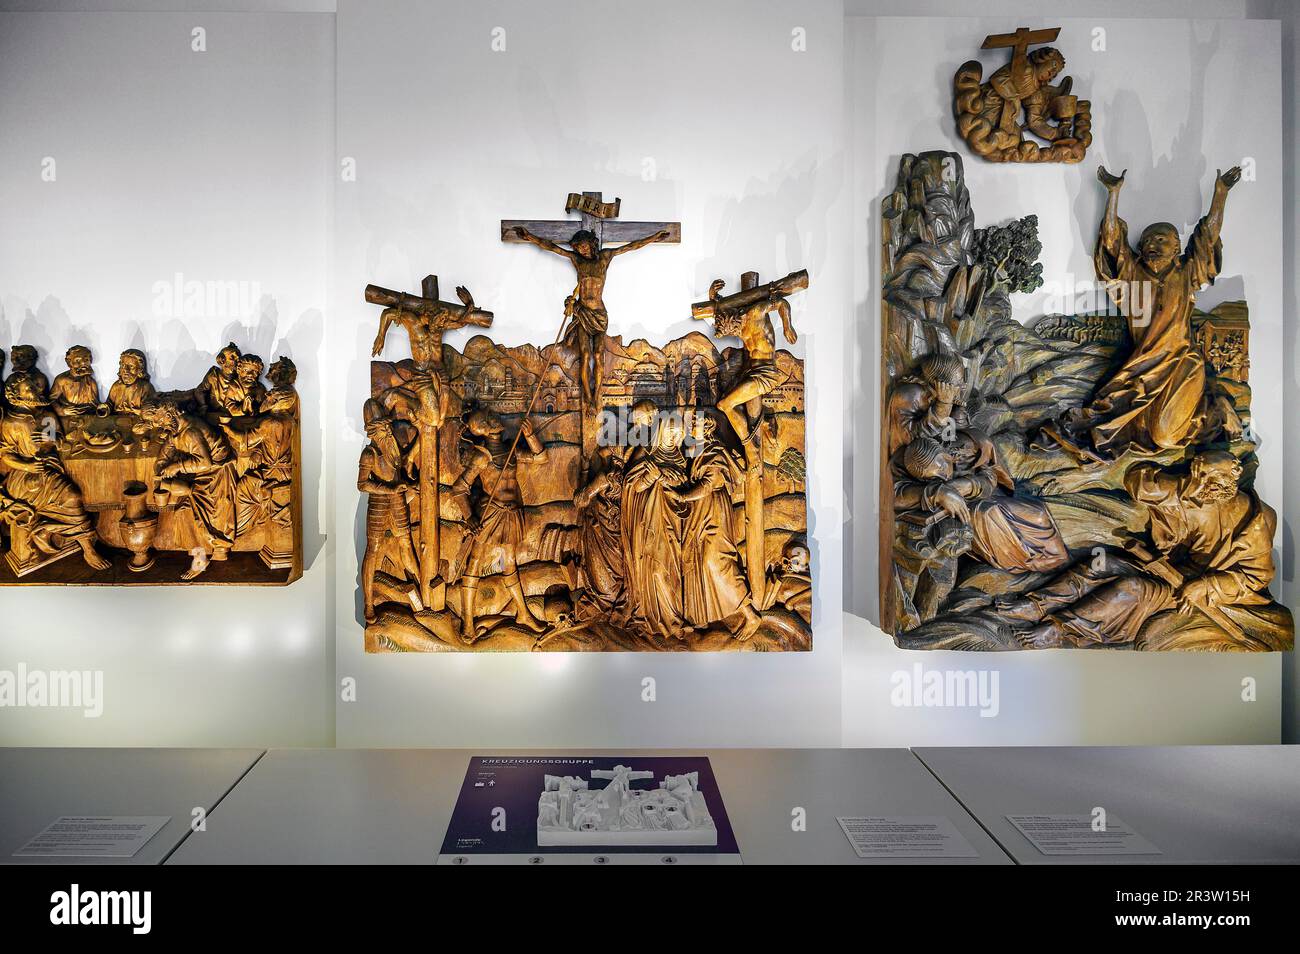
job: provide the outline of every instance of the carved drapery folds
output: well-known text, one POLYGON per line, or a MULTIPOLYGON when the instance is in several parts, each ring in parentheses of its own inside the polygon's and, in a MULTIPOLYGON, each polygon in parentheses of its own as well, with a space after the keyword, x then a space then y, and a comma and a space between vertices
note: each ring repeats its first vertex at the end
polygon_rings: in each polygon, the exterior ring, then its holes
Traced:
POLYGON ((492 322, 464 292, 461 305, 438 301, 432 275, 420 296, 367 290, 367 300, 388 305, 386 324, 401 323, 412 335, 412 358, 371 363, 371 393, 364 415, 369 442, 362 454, 357 483, 366 500, 366 541, 361 578, 367 651, 618 651, 805 650, 811 647, 811 581, 805 494, 803 363, 776 345, 775 315, 788 342, 796 339, 788 297, 808 285, 806 272, 764 284, 749 272, 730 296, 718 280, 692 314, 740 346, 721 346, 697 331, 659 346, 642 339, 626 342, 602 302, 607 273, 615 255, 678 238, 678 223, 618 221, 620 202, 575 192, 565 209, 582 220, 501 223, 503 241, 531 243, 566 260, 578 275, 574 294, 554 311, 558 328, 552 344, 508 347, 476 333, 459 349, 441 341, 444 331, 492 322), (429 345, 414 353, 417 332, 429 345))
POLYGON ((1097 245, 1097 272, 1109 303, 1096 314, 1045 315, 1024 326, 1011 317, 1011 295, 1041 283, 1035 220, 1031 216, 997 229, 976 229, 959 156, 944 151, 903 156, 896 188, 883 202, 882 349, 881 623, 902 647, 991 650, 1074 647, 1156 650, 1280 650, 1293 645, 1292 616, 1272 597, 1274 513, 1255 493, 1256 446, 1250 424, 1249 326, 1245 302, 1232 302, 1203 313, 1194 308, 1196 290, 1212 280, 1222 261, 1217 235, 1237 169, 1220 174, 1209 210, 1184 247, 1173 229, 1157 222, 1132 245, 1116 208, 1124 177, 1098 171, 1109 198, 1097 245))
POLYGON ((284 356, 267 368, 259 355, 243 354, 233 342, 220 351, 213 366, 193 390, 158 392, 150 378, 148 357, 137 348, 121 352, 116 379, 103 395, 88 348, 76 344, 64 355, 67 369, 48 381, 31 346, 14 346, 0 406, 0 584, 154 585, 193 582, 221 584, 288 584, 302 574, 300 415, 294 363, 284 356))

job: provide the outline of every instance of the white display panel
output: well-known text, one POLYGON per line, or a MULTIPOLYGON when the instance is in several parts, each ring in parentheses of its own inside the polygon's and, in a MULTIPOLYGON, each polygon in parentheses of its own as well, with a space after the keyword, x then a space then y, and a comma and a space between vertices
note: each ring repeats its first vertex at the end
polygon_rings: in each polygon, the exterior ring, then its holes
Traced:
MULTIPOLYGON (((1014 13, 997 17, 860 17, 847 20, 850 134, 854 160, 854 325, 846 401, 852 408, 847 607, 870 620, 876 619, 880 377, 879 286, 879 200, 895 183, 900 155, 938 148, 961 152, 978 227, 1033 213, 1038 216, 1044 278, 1059 285, 1093 279, 1091 256, 1105 195, 1095 178, 1096 165, 1129 172, 1121 212, 1136 227, 1161 219, 1189 228, 1204 211, 1215 171, 1252 159, 1256 178, 1233 193, 1223 232, 1224 266, 1217 283, 1199 296, 1198 308, 1245 297, 1250 307, 1252 407, 1261 440, 1257 490, 1280 514, 1284 512, 1283 349, 1283 168, 1279 31, 1276 23, 1238 20, 1150 20, 1076 16, 1041 19, 1014 13), (1092 102, 1094 143, 1081 165, 1004 165, 981 161, 957 138, 952 117, 952 73, 967 59, 996 60, 978 49, 984 37, 1021 25, 1061 25, 1059 41, 1078 94, 1092 102)), ((900 651, 876 626, 860 622, 846 629, 844 685, 844 745, 915 744, 926 738, 951 744, 1164 744, 1198 742, 1276 742, 1281 708, 1281 655, 1245 659, 1215 654, 1139 659, 1132 653, 912 653, 900 651), (929 676, 998 679, 996 715, 980 715, 989 705, 900 705, 898 693, 913 687, 917 662, 929 676)), ((1050 310, 1049 288, 1012 298, 1016 317, 1024 321, 1050 310)), ((1275 556, 1280 570, 1272 591, 1285 600, 1282 528, 1275 556)))
MULTIPOLYGON (((841 345, 848 316, 847 190, 842 137, 842 9, 840 3, 660 3, 653 13, 627 5, 586 2, 557 7, 523 1, 497 4, 342 3, 338 15, 338 161, 355 161, 356 180, 338 184, 331 373, 337 384, 327 410, 327 425, 335 437, 337 676, 356 679, 357 702, 338 705, 338 742, 349 745, 805 745, 839 743, 842 480, 841 345), (611 334, 667 340, 697 328, 688 311, 714 277, 755 269, 772 276, 807 267, 812 286, 793 303, 800 340, 792 350, 806 361, 809 520, 816 605, 812 653, 601 655, 364 655, 357 583, 365 501, 350 489, 363 440, 359 415, 369 387, 369 352, 378 316, 361 296, 367 282, 409 291, 434 272, 444 288, 467 285, 481 306, 496 312, 491 337, 507 345, 552 341, 573 278, 550 257, 498 239, 501 218, 559 218, 568 192, 585 190, 622 198, 622 218, 681 221, 681 245, 651 248, 619 261, 606 288, 611 334), (646 678, 654 679, 654 702, 643 701, 646 678)), ((401 356, 396 334, 385 357, 401 356)))
POLYGON ((15 13, 0 15, 0 200, 0 348, 34 343, 50 376, 62 370, 64 350, 75 342, 93 349, 100 383, 106 390, 122 348, 137 347, 149 353, 154 384, 161 390, 193 387, 211 365, 214 352, 230 340, 268 359, 287 354, 298 364, 303 413, 305 578, 288 587, 7 587, 0 595, 0 668, 102 673, 102 714, 86 719, 81 707, 0 709, 0 745, 323 745, 332 740, 323 473, 322 397, 333 85, 333 17, 324 15, 15 13), (188 282, 233 284, 236 294, 195 311, 174 307, 177 276, 183 293, 188 282))

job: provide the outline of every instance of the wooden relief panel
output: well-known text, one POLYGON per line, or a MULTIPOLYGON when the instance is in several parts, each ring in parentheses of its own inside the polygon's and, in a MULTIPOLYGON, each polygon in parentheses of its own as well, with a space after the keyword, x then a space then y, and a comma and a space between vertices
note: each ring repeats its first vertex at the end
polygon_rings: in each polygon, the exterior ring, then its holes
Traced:
POLYGON ((718 280, 692 312, 723 344, 700 332, 658 345, 612 334, 602 298, 606 275, 615 255, 677 238, 677 223, 618 222, 619 203, 575 192, 565 207, 582 220, 501 223, 503 240, 537 245, 567 261, 577 274, 575 292, 556 312, 556 341, 507 348, 478 333, 459 350, 441 342, 447 329, 490 326, 494 316, 476 307, 468 289, 457 289, 458 302, 441 300, 434 275, 417 295, 369 286, 366 300, 382 305, 381 336, 398 325, 407 331, 411 358, 371 364, 371 396, 363 412, 369 443, 361 455, 357 486, 366 496, 366 544, 361 573, 367 651, 585 651, 802 650, 811 648, 811 580, 806 518, 802 362, 776 346, 775 315, 788 342, 796 339, 787 297, 807 286, 806 272, 764 284, 749 272, 730 296, 718 280))
POLYGON ((294 363, 283 356, 266 369, 263 359, 229 344, 217 356, 213 367, 193 390, 158 393, 150 381, 147 355, 133 348, 120 354, 116 378, 105 393, 98 382, 90 349, 74 345, 65 355, 66 369, 49 380, 33 347, 14 346, 0 409, 0 584, 163 585, 184 583, 284 585, 302 574, 300 412, 294 363))
POLYGON ((1091 105, 1073 94, 1071 77, 1058 78, 1065 66, 1065 58, 1057 48, 1040 45, 1056 41, 1061 28, 1033 30, 1021 28, 1013 33, 987 36, 982 45, 983 50, 1009 49, 1011 59, 984 79, 982 63, 975 59, 961 65, 954 77, 954 112, 958 133, 976 155, 993 162, 1081 162, 1092 139, 1091 105))
POLYGON ((997 650, 1066 647, 1160 650, 1270 651, 1293 647, 1292 614, 1271 595, 1276 514, 1254 491, 1257 446, 1250 421, 1249 324, 1246 303, 1233 301, 1204 314, 1195 308, 1195 292, 1214 280, 1223 262, 1219 234, 1229 193, 1241 174, 1235 168, 1219 174, 1208 210, 1185 242, 1168 222, 1146 226, 1133 243, 1118 208, 1124 177, 1097 170, 1108 198, 1094 253, 1097 280, 1108 299, 1095 314, 1041 316, 1025 326, 1011 317, 1011 296, 1042 284, 1035 217, 1000 227, 977 229, 959 155, 932 152, 902 157, 896 189, 883 205, 881 565, 881 624, 905 648, 997 650))

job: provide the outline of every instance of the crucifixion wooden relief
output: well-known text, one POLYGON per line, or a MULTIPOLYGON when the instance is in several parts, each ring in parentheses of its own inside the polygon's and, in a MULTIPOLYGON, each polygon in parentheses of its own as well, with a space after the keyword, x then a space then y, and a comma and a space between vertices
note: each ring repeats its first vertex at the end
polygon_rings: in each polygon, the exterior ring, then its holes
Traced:
POLYGON ((373 361, 358 486, 368 497, 362 586, 368 651, 802 650, 810 648, 812 600, 805 494, 802 362, 777 346, 771 313, 780 316, 786 341, 797 340, 787 297, 809 285, 806 271, 764 285, 747 272, 735 294, 721 295, 718 281, 692 316, 712 322, 716 337, 738 339, 741 347, 721 347, 697 332, 659 346, 640 339, 625 343, 605 307, 604 290, 613 258, 651 245, 679 242, 679 223, 621 221, 621 202, 588 192, 570 194, 564 210, 577 217, 544 221, 502 220, 502 240, 531 244, 568 260, 576 274, 575 288, 555 314, 557 327, 552 343, 504 347, 476 333, 458 349, 442 341, 442 332, 492 322, 463 288, 458 303, 441 301, 432 278, 418 296, 370 286, 365 300, 383 306, 375 355, 393 324, 408 329, 413 357, 396 362, 373 361))

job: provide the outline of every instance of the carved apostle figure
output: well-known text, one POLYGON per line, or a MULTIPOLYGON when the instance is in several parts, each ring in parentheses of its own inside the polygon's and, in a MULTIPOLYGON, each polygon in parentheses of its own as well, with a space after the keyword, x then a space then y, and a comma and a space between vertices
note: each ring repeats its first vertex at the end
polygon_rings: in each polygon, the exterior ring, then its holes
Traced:
POLYGON ((669 493, 670 498, 687 505, 687 515, 683 529, 682 562, 684 581, 684 616, 690 624, 701 630, 722 621, 734 637, 743 641, 752 637, 760 622, 752 603, 735 531, 732 498, 740 479, 739 466, 716 436, 717 421, 706 413, 692 412, 687 429, 695 440, 689 460, 687 482, 669 493))
POLYGON ((114 413, 138 414, 145 403, 156 398, 156 392, 149 378, 146 357, 143 352, 137 349, 128 349, 120 354, 117 380, 109 387, 108 404, 114 413))
POLYGON ((186 580, 197 578, 211 560, 225 560, 234 544, 236 532, 236 462, 234 453, 223 434, 200 418, 183 413, 172 401, 156 399, 141 407, 141 422, 162 445, 155 462, 156 492, 192 517, 193 539, 193 562, 181 577, 186 580))
POLYGON ((65 354, 68 369, 56 376, 50 390, 51 406, 61 418, 77 419, 86 415, 93 415, 102 407, 98 382, 94 376, 91 351, 83 345, 73 345, 65 354))
POLYGON ((237 375, 238 362, 241 355, 240 349, 231 341, 217 353, 215 365, 208 371, 194 393, 195 401, 203 413, 218 416, 232 416, 231 407, 237 408, 243 399, 237 375))
POLYGON ((361 492, 367 494, 366 547, 360 572, 366 622, 375 620, 375 575, 387 547, 395 548, 395 562, 402 567, 410 587, 408 597, 416 610, 422 609, 418 593, 419 567, 412 541, 409 511, 406 497, 411 487, 406 477, 402 451, 394 433, 391 419, 373 399, 366 404, 366 432, 371 441, 363 450, 360 458, 357 485, 361 492))
POLYGON ((1190 630, 1209 629, 1224 641, 1224 627, 1206 615, 1205 608, 1225 614, 1236 625, 1251 632, 1249 649, 1280 649, 1290 625, 1280 625, 1279 611, 1266 592, 1274 573, 1272 544, 1277 515, 1254 494, 1239 490, 1241 464, 1225 450, 1197 454, 1186 475, 1167 474, 1151 464, 1133 467, 1125 477, 1125 489, 1135 500, 1148 506, 1150 533, 1160 557, 1146 563, 1113 556, 1100 571, 1085 563, 1075 567, 1047 586, 1020 600, 1003 602, 998 611, 1007 618, 1039 622, 1020 639, 1030 648, 1124 644, 1139 641, 1145 649, 1178 648, 1190 630), (1148 566, 1157 562, 1167 568, 1163 574, 1148 571, 1148 566), (1278 645, 1268 644, 1276 634, 1278 645))
POLYGON ((256 381, 263 394, 257 407, 256 422, 252 428, 236 435, 240 441, 241 453, 249 458, 248 467, 239 478, 237 488, 238 515, 237 534, 241 535, 266 522, 285 529, 292 529, 292 485, 294 469, 294 439, 299 413, 299 399, 295 389, 296 369, 290 359, 282 357, 273 364, 268 376, 275 386, 269 392, 256 381))
POLYGON ((22 532, 37 552, 49 555, 57 554, 72 541, 80 547, 86 563, 95 570, 107 570, 111 563, 96 553, 94 543, 96 535, 92 519, 84 507, 81 492, 68 475, 58 452, 59 428, 58 420, 37 390, 37 382, 33 376, 21 372, 11 378, 6 388, 9 408, 0 423, 0 464, 5 465, 4 490, 13 506, 20 505, 22 532))
POLYGON ((974 534, 970 552, 984 563, 1013 573, 1048 572, 1062 567, 1069 562, 1069 551, 1045 504, 1035 499, 1013 496, 1007 492, 1013 485, 1008 473, 987 457, 985 438, 960 429, 952 440, 945 443, 921 437, 910 443, 894 462, 895 506, 901 510, 923 507, 929 511, 940 510, 970 526, 974 534))
POLYGON ((461 641, 469 645, 476 641, 475 612, 476 591, 481 577, 504 573, 506 587, 512 599, 517 624, 535 632, 545 631, 545 624, 536 618, 527 605, 517 570, 518 551, 524 540, 523 500, 517 473, 517 463, 544 463, 548 454, 526 417, 520 423, 520 439, 527 449, 510 454, 510 446, 504 438, 504 424, 494 415, 482 410, 471 413, 467 423, 467 432, 481 443, 474 446, 468 465, 452 486, 450 492, 468 501, 477 484, 483 495, 477 505, 472 507, 466 542, 466 564, 461 572, 461 641))
POLYGON ((1241 178, 1240 169, 1235 167, 1217 176, 1209 212, 1198 223, 1186 248, 1181 247, 1177 230, 1171 223, 1156 223, 1145 228, 1135 249, 1129 246, 1127 224, 1117 215, 1118 199, 1125 175, 1114 177, 1101 167, 1097 174, 1109 193, 1094 258, 1097 275, 1128 320, 1133 346, 1123 366, 1097 390, 1090 405, 1066 416, 1065 425, 1074 432, 1090 431, 1093 445, 1100 454, 1117 457, 1132 444, 1143 453, 1188 446, 1205 424, 1208 409, 1204 360, 1192 343, 1191 316, 1197 291, 1214 280, 1221 263, 1220 231, 1228 192, 1241 178))
POLYGON ((236 364, 236 380, 238 384, 238 401, 232 400, 227 407, 233 416, 246 417, 257 414, 268 393, 266 388, 260 381, 264 368, 264 362, 260 356, 253 354, 242 354, 236 364))
POLYGON ((39 400, 48 401, 50 388, 49 379, 37 368, 38 354, 36 348, 30 345, 18 344, 11 349, 10 358, 11 367, 9 376, 5 380, 6 388, 21 377, 30 378, 33 384, 33 393, 39 400))
POLYGON ((961 400, 965 382, 965 370, 960 358, 950 354, 931 354, 923 358, 915 373, 903 378, 890 392, 888 407, 888 454, 892 457, 900 448, 918 437, 940 438, 967 424, 966 410, 961 400))
POLYGON ((689 480, 688 462, 681 448, 686 434, 679 413, 659 414, 655 405, 645 400, 632 407, 630 420, 647 443, 632 450, 624 479, 621 535, 631 622, 655 635, 685 640, 689 626, 684 616, 682 547, 686 506, 674 492, 689 480))
POLYGON ((577 284, 574 291, 565 301, 566 328, 563 341, 578 355, 581 383, 588 402, 593 401, 600 384, 601 360, 608 320, 603 294, 609 266, 614 257, 671 238, 666 230, 611 248, 601 248, 599 238, 587 229, 578 230, 569 241, 570 248, 536 235, 522 225, 513 230, 517 238, 565 258, 574 266, 577 274, 577 284))

